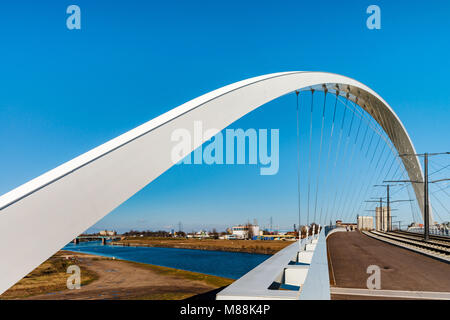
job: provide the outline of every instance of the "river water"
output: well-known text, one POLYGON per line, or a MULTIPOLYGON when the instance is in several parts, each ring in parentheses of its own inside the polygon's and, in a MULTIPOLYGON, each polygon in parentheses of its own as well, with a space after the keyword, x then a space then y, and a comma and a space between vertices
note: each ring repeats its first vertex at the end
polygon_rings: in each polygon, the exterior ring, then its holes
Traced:
POLYGON ((170 248, 148 247, 130 247, 106 245, 96 242, 87 242, 76 245, 72 243, 67 244, 62 250, 67 250, 98 255, 137 262, 179 269, 234 279, 239 278, 252 269, 267 259, 270 255, 217 251, 212 251, 189 249, 170 248))

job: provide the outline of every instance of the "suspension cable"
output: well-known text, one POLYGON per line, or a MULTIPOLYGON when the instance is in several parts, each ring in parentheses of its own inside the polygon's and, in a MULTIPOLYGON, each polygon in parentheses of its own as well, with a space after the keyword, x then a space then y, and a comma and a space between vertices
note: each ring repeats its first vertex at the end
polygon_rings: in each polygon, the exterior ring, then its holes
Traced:
MULTIPOLYGON (((347 180, 347 185, 350 186, 345 188, 344 188, 346 195, 344 198, 344 201, 342 202, 343 206, 342 209, 342 213, 344 213, 346 211, 347 205, 350 199, 350 195, 352 194, 351 189, 350 187, 353 186, 354 186, 354 180, 357 176, 359 177, 360 175, 356 175, 354 172, 351 176, 350 180, 347 180)), ((353 158, 356 145, 357 138, 356 136, 355 143, 353 144, 351 156, 350 155, 349 165, 347 165, 351 168, 353 158)))
POLYGON ((309 142, 309 146, 308 173, 308 182, 307 203, 307 225, 309 225, 310 221, 310 196, 311 176, 311 156, 312 150, 311 152, 312 144, 312 134, 313 134, 312 130, 313 126, 312 127, 313 121, 313 116, 314 96, 314 89, 311 89, 311 102, 310 123, 310 131, 309 142))
MULTIPOLYGON (((365 193, 362 195, 364 195, 363 199, 369 194, 370 194, 370 188, 372 184, 378 181, 383 172, 382 170, 379 171, 377 176, 377 169, 379 165, 379 163, 385 153, 385 149, 384 147, 382 152, 381 152, 375 167, 374 166, 372 178, 369 179, 365 193)), ((350 214, 350 217, 354 216, 355 214, 356 204, 350 214)), ((386 163, 389 158, 389 153, 384 162, 383 168, 385 167, 386 163)), ((358 211, 361 211, 364 201, 362 201, 360 204, 358 211)), ((370 164, 372 164, 372 159, 373 161, 374 157, 373 155, 371 162, 370 160, 370 164)), ((376 150, 376 148, 374 152, 375 154, 376 150)), ((366 204, 366 209, 367 207, 367 202, 366 204)))
MULTIPOLYGON (((378 167, 380 159, 382 158, 385 152, 381 152, 380 155, 379 159, 377 162, 377 164, 374 169, 373 172, 372 177, 365 181, 368 181, 367 185, 366 190, 362 195, 365 196, 362 198, 365 198, 368 194, 370 190, 370 186, 375 182, 376 182, 375 178, 379 179, 379 175, 380 176, 382 172, 380 171, 377 178, 377 172, 376 170, 378 167)), ((377 144, 377 146, 374 150, 374 153, 369 163, 369 167, 372 163, 375 155, 378 148, 378 143, 382 140, 382 136, 379 136, 379 140, 377 144)), ((359 207, 357 212, 359 212, 362 208, 364 201, 361 201, 361 203, 359 207)), ((356 207, 355 205, 354 208, 350 214, 351 215, 350 217, 354 216, 356 207)), ((361 192, 364 188, 362 187, 356 199, 361 199, 360 196, 361 196, 361 192)), ((369 149, 366 153, 366 158, 368 157, 367 156, 369 149)), ((388 158, 388 156, 385 161, 386 164, 388 158)), ((367 204, 366 202, 366 206, 367 208, 367 204)), ((385 165, 384 163, 383 168, 385 165)))
POLYGON ((450 214, 450 210, 444 205, 438 197, 431 193, 431 194, 438 202, 447 213, 450 214))
MULTIPOLYGON (((364 145, 364 143, 366 139, 367 133, 370 126, 370 118, 368 122, 367 120, 367 124, 365 132, 363 138, 361 145, 360 151, 362 151, 362 149, 364 145)), ((364 114, 362 111, 361 116, 360 118, 362 122, 362 120, 364 116, 364 114)), ((362 171, 365 168, 361 168, 362 171)), ((360 172, 363 173, 363 171, 360 172)), ((359 128, 358 131, 359 133, 359 128)), ((355 142, 356 144, 356 139, 355 142)), ((355 110, 357 110, 356 108, 355 110)))
POLYGON ((299 226, 298 224, 299 236, 299 245, 301 242, 301 204, 300 183, 300 126, 299 121, 300 123, 299 102, 299 91, 296 91, 296 106, 297 138, 297 180, 298 202, 298 220, 299 226))
POLYGON ((321 158, 322 151, 323 137, 324 123, 325 117, 326 103, 326 99, 328 90, 325 85, 324 88, 324 100, 322 116, 321 134, 320 139, 319 155, 318 160, 318 166, 316 184, 315 202, 314 213, 314 222, 317 223, 316 218, 317 207, 318 195, 319 186, 320 178, 321 158))
MULTIPOLYGON (((332 121, 331 129, 330 134, 330 140, 328 150, 326 166, 324 180, 324 184, 323 182, 324 188, 325 188, 327 180, 328 174, 329 163, 332 146, 334 128, 336 112, 337 104, 338 100, 339 90, 336 90, 336 96, 332 121)), ((322 203, 320 212, 319 221, 321 221, 323 209, 323 205, 322 203)), ((326 223, 326 216, 324 220, 324 226, 326 223)), ((329 199, 329 195, 327 198, 329 199)))
MULTIPOLYGON (((336 169, 335 171, 336 167, 337 161, 339 157, 339 153, 342 139, 343 128, 344 126, 347 108, 348 103, 349 93, 347 92, 346 96, 346 100, 340 130, 338 141, 338 144, 336 152, 336 157, 333 166, 333 178, 334 180, 336 169)), ((336 199, 337 197, 337 190, 335 187, 335 193, 332 207, 331 208, 335 208, 336 199)), ((330 208, 328 205, 327 207, 327 215, 330 208)))
MULTIPOLYGON (((350 188, 347 192, 347 196, 344 201, 343 213, 353 211, 352 209, 352 205, 356 199, 357 198, 353 198, 353 203, 349 196, 353 193, 351 193, 350 188)), ((355 177, 361 177, 361 174, 364 172, 362 171, 357 175, 355 173, 352 177, 351 181, 350 186, 354 185, 353 180, 354 182, 355 177)), ((383 172, 384 168, 385 168, 388 156, 383 166, 379 172, 383 172)), ((355 146, 358 139, 359 127, 358 129, 358 133, 357 133, 354 145, 355 146)), ((362 170, 364 170, 364 166, 362 166, 361 169, 362 170)), ((395 158, 391 165, 391 167, 395 160, 395 158)), ((378 162, 376 166, 377 167, 378 167, 378 162)), ((378 160, 378 161, 382 158, 379 158, 378 160)), ((353 209, 355 206, 354 204, 353 209)), ((352 156, 353 158, 353 153, 352 156)))
POLYGON ((439 192, 439 191, 443 191, 448 197, 450 197, 450 193, 449 195, 445 189, 449 187, 450 185, 445 186, 447 187, 442 187, 437 184, 436 185, 436 186, 439 190, 432 192, 433 194, 439 192))
POLYGON ((444 221, 443 220, 438 213, 438 211, 434 208, 436 207, 431 204, 431 206, 433 213, 437 215, 440 221, 444 221))
MULTIPOLYGON (((349 129, 347 136, 345 149, 344 154, 344 156, 347 154, 348 145, 350 140, 350 136, 352 131, 352 127, 354 119, 356 112, 354 111, 357 108, 355 102, 353 107, 354 108, 349 110, 353 113, 349 129)), ((337 210, 335 211, 339 212, 343 203, 344 194, 346 194, 347 186, 350 179, 347 176, 344 180, 345 186, 340 193, 337 210)), ((347 167, 351 168, 352 161, 354 150, 354 145, 352 147, 352 151, 349 160, 344 163, 348 166, 347 167)), ((352 177, 351 171, 349 170, 348 174, 352 177)), ((357 97, 356 100, 356 104, 358 100, 358 98, 357 97)), ((361 116, 361 120, 362 122, 362 118, 361 116)))
POLYGON ((428 175, 429 176, 433 175, 449 167, 450 167, 450 163, 449 165, 443 167, 435 171, 428 175))
MULTIPOLYGON (((376 168, 375 168, 371 177, 372 178, 368 178, 370 179, 365 181, 369 182, 367 184, 366 190, 363 194, 364 197, 362 198, 366 197, 369 191, 371 186, 375 180, 377 172, 376 173, 376 168)), ((370 162, 369 161, 369 166, 372 164, 374 157, 373 155, 370 162)), ((359 212, 362 208, 362 204, 363 206, 364 202, 361 202, 361 204, 359 208, 359 212)), ((383 154, 380 153, 380 157, 382 157, 383 154)), ((354 214, 354 211, 353 210, 352 215, 354 214)), ((376 150, 375 148, 374 155, 376 150)), ((361 189, 363 189, 362 187, 361 189)))

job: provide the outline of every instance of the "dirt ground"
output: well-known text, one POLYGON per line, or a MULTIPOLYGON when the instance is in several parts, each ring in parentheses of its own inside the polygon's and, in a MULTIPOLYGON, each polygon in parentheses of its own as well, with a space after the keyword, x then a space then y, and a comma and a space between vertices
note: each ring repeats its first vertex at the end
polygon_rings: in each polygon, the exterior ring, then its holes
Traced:
POLYGON ((331 285, 347 288, 367 288, 366 282, 369 275, 366 270, 369 265, 378 265, 381 269, 381 289, 390 290, 425 291, 450 292, 450 265, 427 256, 374 239, 357 232, 336 232, 327 239, 329 254, 330 277, 331 285))
POLYGON ((83 270, 89 270, 90 274, 95 274, 96 279, 78 289, 69 290, 65 286, 65 282, 69 274, 64 274, 64 286, 55 291, 34 295, 18 297, 14 292, 18 284, 7 291, 1 298, 10 298, 48 300, 73 299, 86 299, 90 300, 101 299, 183 299, 207 292, 232 283, 233 280, 180 270, 106 258, 102 257, 78 253, 62 252, 61 259, 69 258, 76 259, 82 269, 81 279, 83 283, 83 270))

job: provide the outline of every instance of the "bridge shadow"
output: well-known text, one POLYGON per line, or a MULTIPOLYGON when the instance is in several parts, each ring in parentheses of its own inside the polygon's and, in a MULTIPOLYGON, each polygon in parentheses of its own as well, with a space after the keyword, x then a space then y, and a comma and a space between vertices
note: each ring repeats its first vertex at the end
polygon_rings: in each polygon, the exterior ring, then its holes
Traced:
POLYGON ((224 286, 219 288, 218 288, 199 294, 192 296, 186 299, 183 300, 185 301, 191 301, 212 300, 216 300, 216 294, 227 287, 228 286, 224 286))

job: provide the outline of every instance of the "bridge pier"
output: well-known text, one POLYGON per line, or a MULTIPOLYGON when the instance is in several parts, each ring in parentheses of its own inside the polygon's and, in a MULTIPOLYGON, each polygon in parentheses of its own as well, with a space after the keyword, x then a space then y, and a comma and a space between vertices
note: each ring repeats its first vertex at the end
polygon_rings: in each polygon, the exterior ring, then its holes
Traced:
POLYGON ((106 238, 102 238, 102 245, 105 245, 106 243, 106 238))

